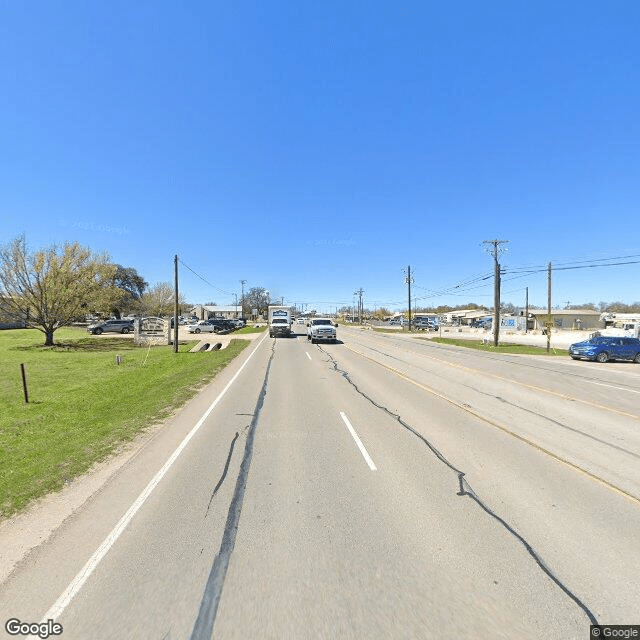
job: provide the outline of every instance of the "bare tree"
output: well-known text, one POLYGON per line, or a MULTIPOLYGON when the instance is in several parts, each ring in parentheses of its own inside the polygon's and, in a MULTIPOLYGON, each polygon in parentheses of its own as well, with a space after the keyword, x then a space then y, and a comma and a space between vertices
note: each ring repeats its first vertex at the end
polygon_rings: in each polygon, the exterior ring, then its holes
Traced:
POLYGON ((253 287, 247 292, 245 292, 245 297, 241 301, 243 308, 243 313, 246 308, 250 310, 257 309, 258 314, 266 314, 268 306, 273 303, 269 291, 262 287, 253 287))
MULTIPOLYGON (((174 286, 169 282, 159 282, 145 291, 140 298, 139 302, 142 311, 145 315, 164 316, 172 315, 174 310, 174 301, 175 291, 174 286)), ((181 294, 179 294, 178 302, 180 306, 186 305, 186 298, 181 294)))
POLYGON ((116 266, 110 263, 107 254, 96 254, 76 242, 66 243, 61 247, 54 245, 46 249, 32 252, 28 249, 25 237, 20 236, 0 249, 0 293, 5 311, 28 326, 42 331, 45 335, 45 346, 53 346, 54 332, 61 327, 70 325, 88 309, 103 307, 109 304, 113 297, 112 284, 116 266))

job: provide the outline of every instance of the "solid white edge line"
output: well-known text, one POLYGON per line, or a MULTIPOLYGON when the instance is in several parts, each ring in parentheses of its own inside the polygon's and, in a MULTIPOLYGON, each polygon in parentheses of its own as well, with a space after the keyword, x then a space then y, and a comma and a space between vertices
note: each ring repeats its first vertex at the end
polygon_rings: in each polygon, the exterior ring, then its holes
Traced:
POLYGON ((378 469, 366 450, 360 439, 345 413, 341 411, 340 415, 352 436, 361 453, 371 470, 374 471, 378 469))
POLYGON ((189 442, 234 382, 265 339, 266 334, 259 342, 240 368, 212 403, 162 467, 148 484, 110 533, 54 604, 45 615, 41 622, 45 623, 50 619, 56 621, 87 580, 130 522, 152 492, 162 479, 189 442))
POLYGON ((589 380, 586 382, 588 382, 595 385, 607 387, 612 388, 623 391, 634 393, 640 393, 640 391, 632 389, 626 388, 621 387, 610 384, 602 383, 589 380))
POLYGON ((309 360, 313 360, 312 359, 309 353, 307 352, 305 352, 307 357, 308 357, 309 360))

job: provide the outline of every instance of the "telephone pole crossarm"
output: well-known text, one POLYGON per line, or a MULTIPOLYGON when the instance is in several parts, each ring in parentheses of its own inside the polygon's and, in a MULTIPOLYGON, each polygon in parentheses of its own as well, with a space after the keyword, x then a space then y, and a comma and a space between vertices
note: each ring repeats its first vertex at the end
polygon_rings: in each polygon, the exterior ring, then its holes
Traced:
POLYGON ((493 323, 494 345, 497 347, 499 343, 500 305, 500 265, 498 261, 498 256, 506 251, 506 247, 501 247, 510 241, 494 239, 485 241, 482 243, 491 247, 486 249, 494 259, 494 316, 493 323))

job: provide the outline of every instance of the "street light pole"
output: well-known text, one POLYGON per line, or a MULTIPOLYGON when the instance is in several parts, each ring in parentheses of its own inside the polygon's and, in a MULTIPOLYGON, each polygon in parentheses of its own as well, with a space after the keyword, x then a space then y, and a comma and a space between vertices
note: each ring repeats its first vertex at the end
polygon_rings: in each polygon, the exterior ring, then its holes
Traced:
POLYGON ((244 318, 244 302, 245 304, 244 297, 244 286, 246 282, 246 280, 240 280, 241 285, 242 289, 241 300, 242 308, 242 312, 241 317, 244 318))

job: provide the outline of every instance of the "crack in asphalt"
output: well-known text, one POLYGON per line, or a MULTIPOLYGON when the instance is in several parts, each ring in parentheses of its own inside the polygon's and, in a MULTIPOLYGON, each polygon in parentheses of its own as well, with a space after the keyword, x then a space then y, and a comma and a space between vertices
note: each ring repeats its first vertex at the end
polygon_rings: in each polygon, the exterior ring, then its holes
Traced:
POLYGON ((190 636, 190 640, 210 640, 212 634, 218 608, 231 555, 234 548, 253 451, 253 447, 256 428, 264 402, 267 390, 269 375, 275 352, 275 339, 272 346, 262 385, 247 433, 244 453, 237 478, 234 493, 231 501, 219 550, 215 557, 204 591, 195 623, 190 636))
MULTIPOLYGON (((482 391, 476 387, 455 381, 458 385, 472 390, 484 396, 494 398, 503 403, 543 419, 565 429, 615 449, 632 456, 640 459, 640 455, 629 450, 607 441, 599 438, 579 429, 570 426, 555 419, 525 407, 488 392, 482 391)), ((408 365, 407 361, 387 353, 371 347, 366 347, 370 350, 408 365)), ((430 370, 412 365, 422 371, 429 373, 430 370)), ((472 406, 464 402, 463 406, 472 408, 472 406)), ((568 400, 575 402, 575 398, 565 398, 568 400)))
POLYGON ((465 472, 459 469, 453 464, 426 438, 394 412, 377 402, 358 387, 356 383, 351 379, 347 371, 339 368, 337 361, 330 353, 318 346, 316 347, 329 358, 335 372, 340 374, 355 390, 359 394, 373 405, 393 418, 403 427, 423 442, 438 460, 457 475, 459 488, 457 495, 461 497, 466 496, 473 500, 483 511, 503 526, 505 530, 518 540, 545 575, 583 611, 593 625, 599 624, 595 616, 590 610, 546 565, 540 556, 526 539, 479 498, 465 477, 465 472))
POLYGON ((236 442, 239 436, 239 432, 236 432, 234 437, 231 442, 230 448, 228 454, 223 471, 222 475, 219 480, 214 489, 209 502, 205 515, 205 519, 206 519, 212 502, 217 492, 223 483, 226 477, 228 471, 234 448, 236 442))

